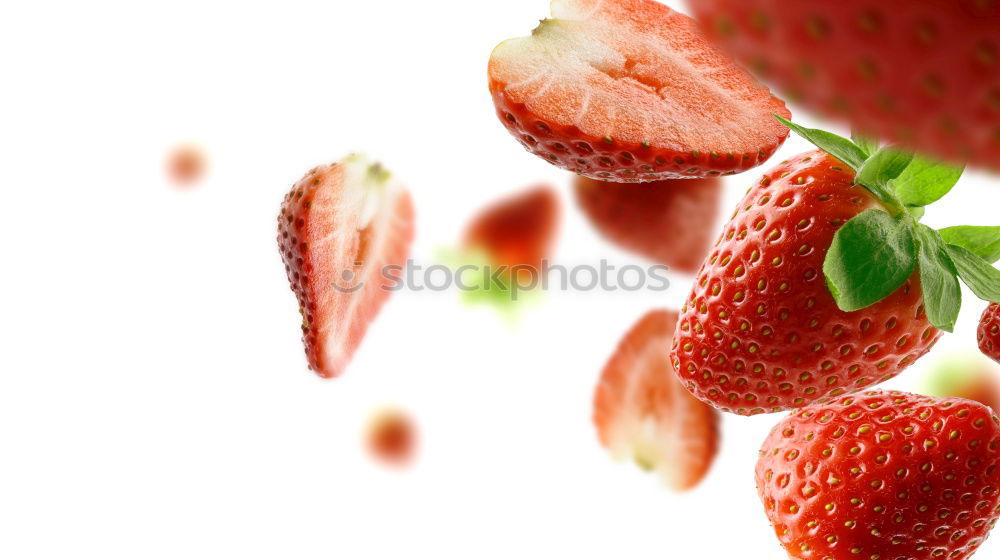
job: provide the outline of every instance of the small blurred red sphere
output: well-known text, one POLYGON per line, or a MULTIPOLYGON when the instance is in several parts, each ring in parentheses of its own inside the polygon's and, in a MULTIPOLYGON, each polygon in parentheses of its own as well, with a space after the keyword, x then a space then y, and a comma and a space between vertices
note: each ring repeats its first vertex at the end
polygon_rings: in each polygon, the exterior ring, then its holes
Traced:
POLYGON ((410 417, 404 412, 392 409, 382 411, 375 415, 369 424, 366 439, 367 448, 372 457, 379 461, 392 466, 405 466, 412 462, 416 446, 416 429, 410 417))
POLYGON ((167 160, 167 173, 170 180, 178 186, 189 187, 200 181, 205 172, 206 160, 204 153, 200 148, 192 145, 181 145, 173 149, 170 153, 167 160))

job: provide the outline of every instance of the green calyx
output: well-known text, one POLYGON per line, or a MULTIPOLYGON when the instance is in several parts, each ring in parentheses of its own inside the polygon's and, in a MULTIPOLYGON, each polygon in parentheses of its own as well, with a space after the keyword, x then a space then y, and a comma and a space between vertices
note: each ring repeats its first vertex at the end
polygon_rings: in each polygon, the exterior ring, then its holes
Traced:
POLYGON ((982 300, 1000 303, 1000 272, 991 264, 1000 259, 1000 226, 958 226, 935 230, 920 223, 926 207, 944 197, 957 183, 964 169, 934 161, 893 146, 880 147, 877 141, 856 135, 849 139, 821 130, 804 128, 776 115, 788 128, 849 166, 856 172, 855 181, 882 202, 884 209, 871 209, 858 214, 837 231, 824 263, 825 280, 839 308, 845 311, 856 311, 875 304, 893 293, 918 270, 928 321, 936 327, 949 332, 953 331, 961 306, 960 279, 982 300))

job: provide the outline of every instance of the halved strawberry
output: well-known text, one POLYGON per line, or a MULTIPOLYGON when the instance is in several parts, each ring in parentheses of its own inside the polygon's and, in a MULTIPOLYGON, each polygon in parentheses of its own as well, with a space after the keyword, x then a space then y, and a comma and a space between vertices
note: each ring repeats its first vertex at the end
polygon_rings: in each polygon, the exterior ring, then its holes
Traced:
POLYGON ((593 419, 602 445, 618 459, 632 457, 641 468, 657 471, 671 488, 678 491, 688 490, 697 485, 707 473, 717 452, 719 436, 718 413, 712 408, 692 397, 676 379, 667 356, 670 341, 677 323, 677 312, 657 309, 645 315, 626 335, 605 367, 595 394, 593 419))
POLYGON ((575 182, 575 189, 579 205, 597 230, 610 240, 626 249, 685 273, 695 273, 711 247, 715 223, 720 207, 723 183, 718 178, 694 179, 675 179, 635 184, 610 183, 580 176, 575 182))
POLYGON ((413 236, 413 209, 409 193, 380 165, 355 154, 338 163, 315 168, 305 175, 285 197, 278 220, 278 243, 292 289, 298 300, 303 319, 303 339, 310 367, 322 377, 334 377, 342 373, 362 339, 367 329, 390 294, 389 288, 399 279, 413 236))
POLYGON ((552 19, 544 20, 529 37, 507 40, 496 47, 489 61, 489 86, 501 121, 526 148, 554 164, 589 177, 620 182, 629 182, 738 173, 766 161, 788 134, 770 115, 790 115, 785 105, 724 54, 710 44, 690 18, 652 0, 552 0, 552 19))

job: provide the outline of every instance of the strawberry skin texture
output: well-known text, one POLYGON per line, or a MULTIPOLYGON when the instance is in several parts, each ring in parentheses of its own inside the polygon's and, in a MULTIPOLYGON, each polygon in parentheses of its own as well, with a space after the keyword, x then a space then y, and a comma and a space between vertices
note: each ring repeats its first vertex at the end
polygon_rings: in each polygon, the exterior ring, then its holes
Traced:
POLYGON ((465 247, 482 250, 488 256, 492 264, 509 266, 526 265, 540 269, 543 261, 551 252, 559 220, 560 205, 558 195, 550 185, 542 184, 498 202, 483 211, 470 225, 465 234, 465 247))
POLYGON ((765 162, 783 142, 788 133, 771 115, 791 115, 783 103, 707 40, 692 19, 652 0, 553 0, 552 19, 546 20, 529 37, 504 41, 492 53, 489 64, 489 87, 500 121, 527 150, 560 167, 592 178, 618 182, 631 182, 735 174, 765 162))
POLYGON ((991 303, 984 312, 980 320, 977 333, 979 347, 983 354, 1000 363, 1000 304, 995 303, 991 303))
POLYGON ((969 559, 986 538, 1000 516, 1000 419, 982 404, 961 399, 939 399, 897 392, 870 391, 823 405, 810 406, 792 414, 774 428, 761 449, 756 471, 758 492, 775 531, 790 558, 804 560, 838 560, 852 558, 892 560, 969 559))
POLYGON ((754 70, 758 76, 787 94, 788 99, 829 117, 848 122, 852 129, 899 143, 941 159, 966 162, 1000 171, 1000 0, 848 0, 829 2, 810 0, 688 0, 707 32, 723 47, 754 70))
POLYGON ((715 223, 719 213, 723 184, 719 178, 694 179, 673 179, 634 184, 611 183, 578 176, 575 182, 575 191, 579 205, 594 226, 602 235, 623 248, 681 272, 692 274, 697 271, 711 246, 715 223))
POLYGON ((673 374, 665 352, 677 324, 676 311, 654 310, 642 317, 624 337, 603 371, 595 393, 593 419, 601 444, 619 459, 631 457, 644 469, 657 471, 669 488, 678 491, 691 490, 705 477, 717 454, 719 442, 719 414, 711 407, 695 399, 682 387, 673 374))
POLYGON ((392 278, 382 278, 383 269, 390 265, 402 268, 407 258, 414 233, 413 208, 409 193, 391 179, 381 166, 369 163, 358 156, 351 156, 342 162, 314 168, 295 184, 284 199, 278 221, 278 245, 292 290, 296 296, 302 316, 303 341, 310 369, 325 378, 336 377, 343 372, 373 320, 391 293, 392 278), (358 287, 349 291, 338 290, 335 286, 347 288, 358 287))
POLYGON ((861 186, 852 185, 854 174, 847 165, 823 152, 814 150, 778 165, 749 190, 698 273, 694 289, 682 309, 679 326, 671 350, 672 363, 685 386, 699 398, 727 412, 749 415, 792 409, 862 389, 894 377, 929 350, 941 335, 926 319, 917 273, 889 297, 861 311, 841 312, 829 291, 823 273, 823 262, 837 230, 856 214, 881 204, 861 186))

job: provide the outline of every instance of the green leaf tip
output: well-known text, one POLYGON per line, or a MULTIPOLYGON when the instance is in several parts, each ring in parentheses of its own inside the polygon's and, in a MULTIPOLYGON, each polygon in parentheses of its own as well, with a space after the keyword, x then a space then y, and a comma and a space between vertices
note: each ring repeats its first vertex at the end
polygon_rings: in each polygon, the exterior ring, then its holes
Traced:
POLYGON ((774 113, 775 118, 791 130, 817 147, 839 159, 856 171, 858 170, 867 158, 867 154, 850 140, 829 132, 819 129, 809 129, 796 124, 774 113))
POLYGON ((949 256, 954 262, 958 275, 976 296, 985 301, 992 302, 1000 302, 1000 272, 989 263, 966 248, 954 245, 947 245, 946 249, 949 256))
POLYGON ((951 191, 963 173, 963 168, 942 164, 915 154, 909 164, 893 181, 892 185, 896 194, 903 203, 909 206, 926 206, 939 200, 951 191))
POLYGON ((949 244, 965 248, 989 263, 994 263, 1000 260, 1000 226, 955 226, 942 229, 939 232, 945 242, 949 244))
POLYGON ((918 245, 918 263, 921 287, 927 319, 933 326, 948 332, 953 332, 961 306, 961 289, 957 276, 956 268, 939 233, 924 225, 917 225, 918 245))

